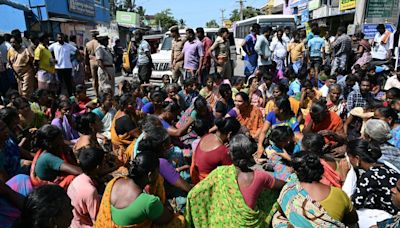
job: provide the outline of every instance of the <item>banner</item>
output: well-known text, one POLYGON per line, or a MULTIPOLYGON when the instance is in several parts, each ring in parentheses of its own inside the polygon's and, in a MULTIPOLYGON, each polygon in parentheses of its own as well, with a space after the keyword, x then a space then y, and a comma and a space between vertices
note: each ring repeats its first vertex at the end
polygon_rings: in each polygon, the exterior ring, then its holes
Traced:
POLYGON ((394 8, 394 1, 396 0, 368 0, 366 14, 366 18, 391 18, 393 14, 394 8))
POLYGON ((356 8, 356 0, 340 0, 340 11, 342 11, 356 8))
POLYGON ((121 11, 117 11, 116 14, 116 20, 118 24, 126 26, 137 27, 140 25, 139 19, 139 15, 137 13, 131 12, 121 11))
POLYGON ((94 0, 69 0, 68 3, 68 7, 69 11, 75 13, 87 16, 95 16, 95 11, 94 0))

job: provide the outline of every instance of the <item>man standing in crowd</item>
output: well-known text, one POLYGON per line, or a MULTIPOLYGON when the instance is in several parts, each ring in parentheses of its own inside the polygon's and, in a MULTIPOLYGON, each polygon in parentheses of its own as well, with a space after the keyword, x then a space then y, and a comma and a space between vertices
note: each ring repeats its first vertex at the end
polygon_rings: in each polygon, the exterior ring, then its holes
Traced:
POLYGON ((57 36, 57 42, 56 42, 49 46, 49 50, 52 52, 54 57, 56 61, 55 70, 56 68, 57 75, 62 83, 66 86, 68 96, 72 96, 74 91, 73 83, 72 78, 72 68, 71 55, 75 55, 77 50, 74 46, 64 42, 65 37, 63 33, 58 33, 57 36))
POLYGON ((0 71, 1 78, 0 89, 0 93, 4 96, 10 87, 11 87, 12 79, 11 77, 13 77, 11 69, 8 69, 7 66, 8 61, 7 57, 8 51, 11 47, 11 44, 8 43, 3 36, 0 35, 0 55, 1 61, 0 61, 2 65, 1 68, 3 69, 1 73, 0 71))
POLYGON ((259 70, 260 70, 264 73, 266 73, 271 67, 272 63, 270 57, 271 59, 271 52, 269 48, 270 44, 268 39, 272 30, 272 28, 268 26, 262 28, 262 35, 259 36, 256 43, 255 47, 255 51, 256 51, 259 57, 258 58, 258 64, 259 70))
POLYGON ((257 53, 254 48, 257 41, 257 35, 259 35, 260 31, 260 25, 256 23, 257 24, 253 24, 251 28, 251 32, 246 36, 242 44, 242 48, 246 55, 245 54, 244 62, 245 66, 244 73, 246 77, 248 77, 253 74, 255 70, 257 67, 257 63, 258 57, 257 53))
POLYGON ((393 34, 385 29, 385 25, 380 23, 377 27, 377 32, 374 38, 373 43, 372 53, 371 53, 373 60, 378 61, 383 61, 390 60, 392 52, 393 46, 393 34))
POLYGON ((99 86, 97 70, 98 72, 98 66, 95 55, 95 51, 100 44, 99 43, 96 39, 96 36, 100 33, 96 30, 92 30, 90 31, 92 38, 92 40, 91 40, 86 44, 84 52, 85 66, 85 68, 86 74, 91 75, 94 91, 97 98, 99 95, 99 86))
POLYGON ((319 32, 320 32, 317 28, 314 32, 314 37, 309 40, 307 45, 309 50, 308 53, 309 61, 311 64, 311 68, 312 66, 315 70, 315 74, 318 78, 319 73, 319 69, 323 62, 323 59, 325 59, 325 54, 324 47, 325 43, 324 39, 319 36, 319 32))
POLYGON ((218 34, 219 34, 214 43, 208 51, 208 53, 214 61, 216 65, 216 69, 217 73, 221 75, 224 79, 230 79, 232 74, 232 68, 230 60, 230 53, 229 32, 227 28, 220 28, 218 34), (215 51, 215 54, 213 54, 213 51, 215 51))
POLYGON ((334 58, 332 64, 331 74, 335 73, 337 69, 344 70, 348 69, 347 68, 348 54, 351 52, 352 48, 352 43, 351 39, 346 33, 346 28, 342 26, 341 25, 338 29, 337 33, 337 37, 333 43, 332 44, 332 48, 334 52, 334 58))
POLYGON ((200 27, 196 29, 197 37, 202 43, 203 45, 204 56, 203 57, 203 64, 201 74, 201 82, 204 86, 205 82, 205 80, 210 71, 211 65, 211 57, 208 53, 208 51, 212 45, 212 41, 209 37, 205 36, 204 28, 200 27))
POLYGON ((185 73, 183 67, 183 59, 182 59, 178 61, 179 56, 181 55, 184 44, 186 41, 186 39, 181 37, 179 32, 179 28, 178 26, 174 26, 170 28, 171 35, 173 39, 172 44, 172 52, 171 57, 172 63, 171 61, 172 76, 173 82, 176 83, 178 82, 180 77, 183 77, 184 73, 185 73))
POLYGON ((196 77, 198 78, 198 82, 201 83, 201 71, 203 63, 204 52, 203 51, 203 45, 200 41, 196 39, 195 33, 193 29, 188 29, 187 28, 186 33, 187 40, 184 45, 181 56, 178 58, 184 58, 184 62, 185 76, 184 80, 188 78, 196 77))
POLYGON ((282 30, 278 30, 277 33, 277 39, 275 39, 271 42, 270 49, 273 53, 273 60, 276 64, 276 68, 283 71, 285 67, 285 62, 287 58, 287 43, 282 39, 283 35, 283 31, 282 30))
POLYGON ((14 73, 17 80, 19 93, 23 96, 28 97, 32 96, 36 86, 34 74, 33 63, 33 57, 26 47, 22 47, 22 38, 12 37, 11 42, 12 48, 8 52, 8 62, 14 73))
POLYGON ((149 44, 146 40, 143 39, 143 32, 139 30, 134 33, 135 43, 137 44, 138 48, 137 47, 138 57, 137 63, 138 67, 138 73, 139 79, 141 83, 149 83, 152 72, 153 64, 151 56, 151 48, 149 44))
POLYGON ((39 44, 34 53, 34 64, 37 70, 38 89, 45 89, 55 94, 57 91, 58 81, 55 75, 55 62, 50 51, 49 52, 48 46, 49 42, 47 34, 42 34, 39 38, 39 44))

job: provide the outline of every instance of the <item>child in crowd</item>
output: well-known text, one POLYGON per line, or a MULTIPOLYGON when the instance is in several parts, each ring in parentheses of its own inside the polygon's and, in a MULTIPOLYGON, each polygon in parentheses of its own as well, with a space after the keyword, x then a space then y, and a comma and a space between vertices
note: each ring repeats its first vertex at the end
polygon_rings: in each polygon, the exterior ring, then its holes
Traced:
POLYGON ((187 79, 183 81, 183 89, 178 92, 178 95, 182 101, 183 107, 181 107, 183 111, 184 110, 187 109, 192 103, 194 100, 199 94, 197 91, 193 90, 194 79, 187 79))
POLYGON ((244 87, 245 83, 245 79, 241 77, 237 77, 234 81, 234 83, 232 89, 232 98, 234 99, 238 92, 239 93, 244 87))

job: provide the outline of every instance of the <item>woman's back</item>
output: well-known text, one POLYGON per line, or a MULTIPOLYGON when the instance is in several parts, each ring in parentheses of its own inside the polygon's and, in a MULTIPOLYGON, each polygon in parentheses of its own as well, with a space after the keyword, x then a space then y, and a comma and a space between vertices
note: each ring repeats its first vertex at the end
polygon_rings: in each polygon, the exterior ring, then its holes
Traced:
POLYGON ((204 179, 206 176, 208 174, 217 167, 221 165, 228 165, 232 164, 231 158, 229 156, 228 152, 228 148, 219 141, 217 137, 213 134, 208 134, 201 139, 199 144, 196 149, 194 157, 194 162, 197 167, 200 174, 200 179, 204 179))
POLYGON ((114 223, 121 226, 127 226, 131 225, 140 224, 148 220, 153 220, 157 219, 162 215, 164 208, 159 198, 155 196, 145 193, 131 180, 127 178, 119 178, 114 184, 113 188, 111 192, 111 212, 112 218, 114 223))

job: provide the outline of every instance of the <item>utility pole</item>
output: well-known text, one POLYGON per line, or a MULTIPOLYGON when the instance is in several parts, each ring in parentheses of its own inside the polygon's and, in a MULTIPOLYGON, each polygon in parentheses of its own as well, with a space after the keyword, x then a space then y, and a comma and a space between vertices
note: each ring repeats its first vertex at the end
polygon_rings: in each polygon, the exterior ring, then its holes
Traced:
POLYGON ((244 2, 246 1, 242 0, 238 0, 240 1, 236 1, 239 3, 240 7, 240 11, 239 12, 240 16, 240 20, 243 20, 243 12, 244 2))
POLYGON ((224 21, 225 21, 224 12, 227 10, 223 9, 220 9, 221 13, 221 26, 219 27, 223 27, 224 21))

